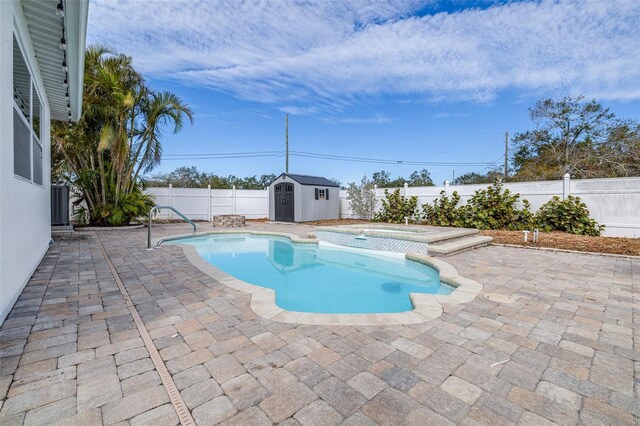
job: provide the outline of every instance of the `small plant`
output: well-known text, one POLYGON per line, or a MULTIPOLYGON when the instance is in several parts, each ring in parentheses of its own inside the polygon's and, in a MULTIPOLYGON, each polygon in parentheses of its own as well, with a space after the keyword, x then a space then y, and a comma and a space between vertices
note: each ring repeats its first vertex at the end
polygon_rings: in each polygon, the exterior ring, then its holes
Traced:
POLYGON ((466 205, 461 208, 463 218, 464 226, 479 229, 504 229, 515 230, 528 229, 533 224, 533 216, 530 211, 530 206, 527 200, 522 201, 523 209, 519 209, 517 205, 520 198, 519 194, 513 194, 507 189, 503 189, 503 183, 497 178, 493 184, 485 189, 476 191, 466 205))
POLYGON ((364 219, 372 219, 374 215, 376 203, 374 183, 364 176, 361 181, 360 185, 356 185, 354 182, 350 183, 347 189, 347 197, 351 211, 357 218, 364 219))
POLYGON ((460 197, 456 191, 454 191, 451 198, 447 196, 445 191, 441 191, 439 198, 433 201, 433 204, 422 204, 422 221, 427 224, 435 226, 449 226, 460 227, 464 226, 464 220, 462 216, 462 210, 458 205, 460 201, 460 197))
POLYGON ((567 199, 563 200, 556 196, 542 206, 536 214, 536 221, 541 229, 548 231, 555 230, 564 231, 572 234, 592 236, 599 236, 606 226, 600 225, 591 217, 587 206, 582 202, 580 198, 569 195, 567 199))
POLYGON ((382 209, 373 216, 375 221, 391 223, 404 223, 406 218, 408 218, 409 222, 415 222, 416 218, 417 203, 418 199, 416 196, 407 197, 400 195, 400 189, 395 190, 391 193, 385 189, 385 199, 382 200, 382 209))
POLYGON ((95 207, 91 214, 95 219, 95 224, 99 226, 116 226, 127 225, 136 220, 143 220, 148 215, 149 210, 155 205, 153 197, 134 188, 134 191, 128 194, 123 198, 118 206, 111 204, 102 204, 95 207))
POLYGON ((87 225, 89 222, 89 212, 85 205, 74 206, 72 213, 72 220, 75 224, 80 225, 87 225))

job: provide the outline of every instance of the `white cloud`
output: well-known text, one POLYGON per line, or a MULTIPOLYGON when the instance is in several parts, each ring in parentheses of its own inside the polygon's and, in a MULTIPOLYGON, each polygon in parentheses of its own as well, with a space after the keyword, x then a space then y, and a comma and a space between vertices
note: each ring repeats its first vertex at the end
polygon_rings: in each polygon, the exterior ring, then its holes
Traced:
POLYGON ((340 111, 351 103, 388 95, 410 96, 429 101, 460 101, 489 102, 502 92, 510 90, 544 96, 570 92, 604 100, 640 100, 640 3, 636 0, 570 0, 511 3, 493 7, 417 17, 412 14, 422 6, 414 1, 399 2, 343 1, 228 1, 224 2, 194 1, 149 2, 96 0, 90 5, 89 42, 101 42, 134 57, 135 64, 144 73, 157 78, 171 79, 228 93, 242 99, 274 104, 286 112, 307 114, 323 111, 340 111))
POLYGON ((390 124, 394 122, 395 118, 390 117, 383 114, 376 114, 376 115, 365 117, 354 117, 332 116, 327 116, 323 117, 323 121, 332 124, 353 124, 357 125, 368 124, 390 124))
POLYGON ((468 114, 464 113, 441 112, 434 115, 435 118, 465 118, 469 115, 468 114))

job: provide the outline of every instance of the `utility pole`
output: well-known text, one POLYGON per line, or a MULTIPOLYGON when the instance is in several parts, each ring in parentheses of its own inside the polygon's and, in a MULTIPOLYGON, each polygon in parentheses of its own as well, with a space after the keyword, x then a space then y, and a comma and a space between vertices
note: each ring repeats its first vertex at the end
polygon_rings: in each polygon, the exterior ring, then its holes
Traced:
POLYGON ((452 185, 455 181, 455 170, 453 170, 452 173, 452 185))
POLYGON ((288 113, 287 113, 285 118, 286 132, 286 144, 285 169, 285 173, 289 173, 289 147, 288 126, 288 113))
POLYGON ((508 177, 508 148, 509 136, 508 131, 506 131, 505 136, 505 143, 504 164, 504 180, 506 183, 506 181, 508 177))

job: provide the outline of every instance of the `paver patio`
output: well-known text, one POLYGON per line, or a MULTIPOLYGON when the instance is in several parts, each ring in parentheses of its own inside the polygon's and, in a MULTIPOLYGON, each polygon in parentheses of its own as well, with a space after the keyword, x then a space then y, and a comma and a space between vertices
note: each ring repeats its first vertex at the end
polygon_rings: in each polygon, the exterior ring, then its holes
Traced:
MULTIPOLYGON (((145 252, 146 230, 79 232, 58 237, 0 329, 0 424, 178 424, 178 416, 100 247, 102 243, 189 411, 198 424, 271 424, 275 422, 309 425, 346 424, 590 424, 640 425, 640 259, 552 252, 491 246, 445 258, 462 274, 485 285, 480 295, 470 303, 446 306, 442 317, 422 324, 390 326, 321 326, 288 324, 262 319, 249 308, 250 295, 220 284, 190 264, 176 245, 145 252), (497 303, 482 297, 488 293, 499 293, 515 298, 515 303, 497 303)), ((300 225, 251 224, 251 228, 280 230, 305 236, 311 228, 300 225)), ((153 227, 158 236, 188 233, 189 226, 174 224, 153 227)))

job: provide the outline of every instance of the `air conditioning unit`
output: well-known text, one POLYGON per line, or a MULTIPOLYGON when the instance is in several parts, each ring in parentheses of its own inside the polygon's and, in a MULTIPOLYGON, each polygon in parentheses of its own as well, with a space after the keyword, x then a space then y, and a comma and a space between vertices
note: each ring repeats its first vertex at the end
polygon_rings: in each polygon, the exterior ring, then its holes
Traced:
POLYGON ((64 185, 51 185, 51 226, 65 226, 70 224, 69 216, 69 188, 64 185))

